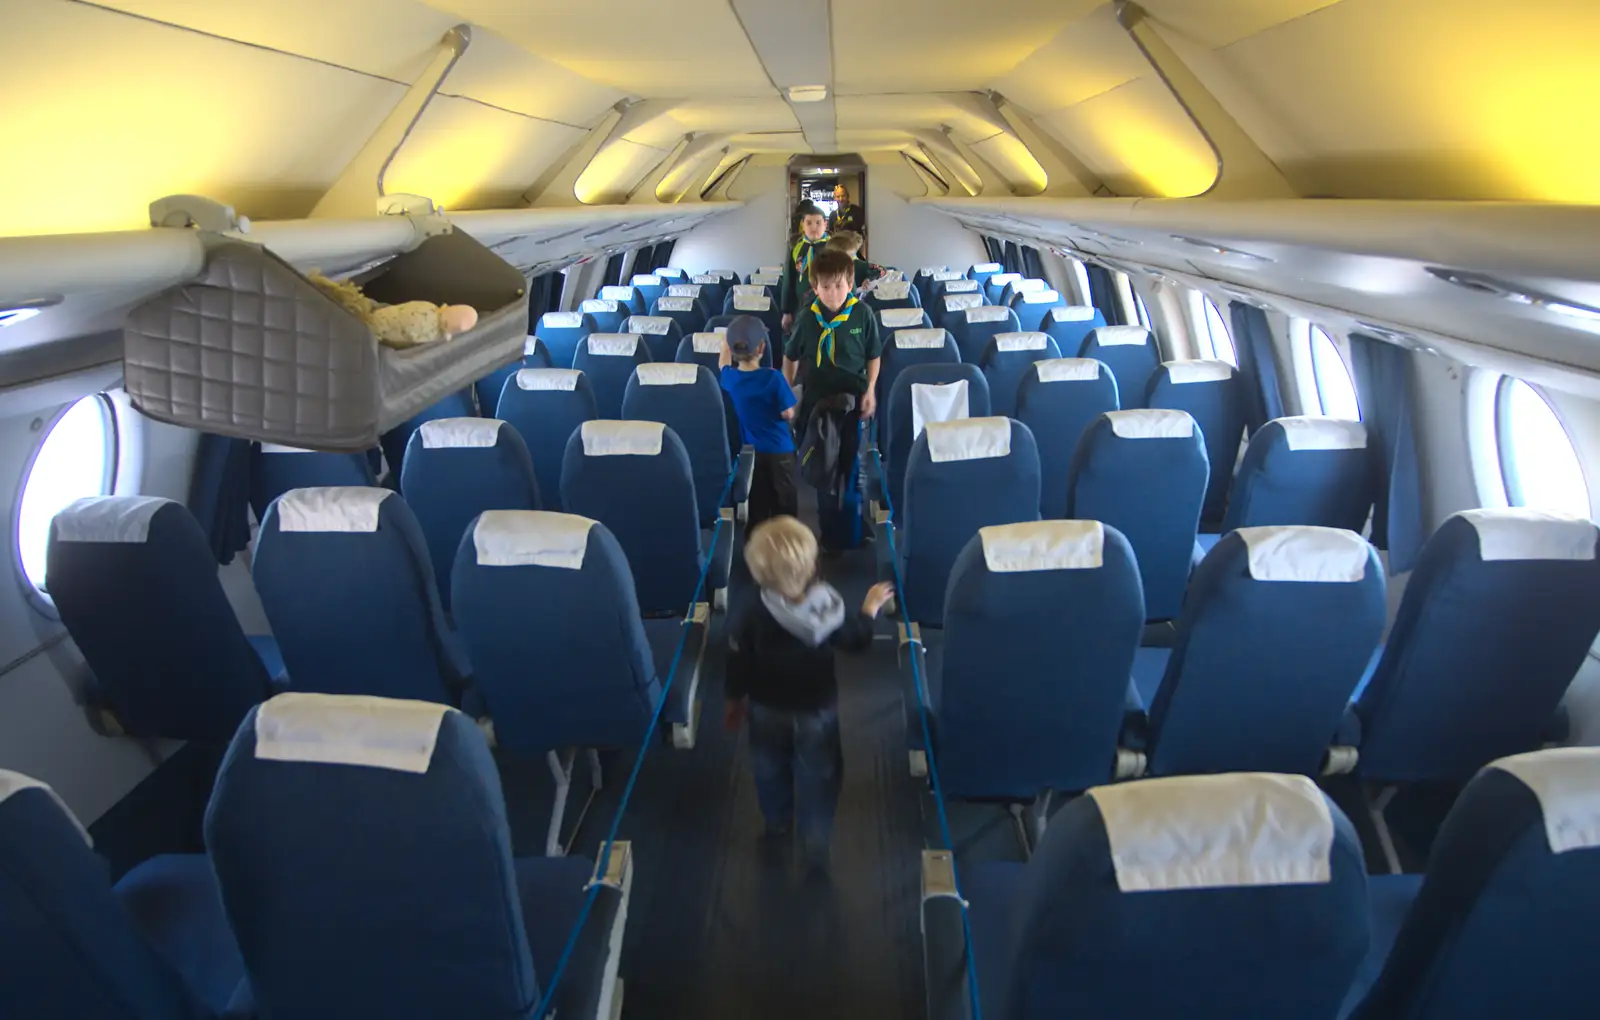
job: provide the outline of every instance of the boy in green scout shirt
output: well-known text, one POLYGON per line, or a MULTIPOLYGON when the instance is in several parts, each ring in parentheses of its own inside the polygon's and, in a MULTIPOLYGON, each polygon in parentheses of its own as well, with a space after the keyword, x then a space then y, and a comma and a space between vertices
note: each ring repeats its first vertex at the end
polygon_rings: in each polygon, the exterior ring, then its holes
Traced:
POLYGON ((815 255, 819 254, 828 238, 826 230, 826 217, 814 207, 804 213, 801 220, 801 236, 793 245, 784 263, 778 298, 783 330, 786 334, 793 328, 797 311, 803 311, 802 299, 808 287, 809 268, 815 255))
POLYGON ((855 291, 860 296, 863 292, 863 285, 882 276, 887 271, 883 268, 858 257, 864 240, 861 235, 851 231, 833 232, 826 244, 827 248, 841 251, 851 256, 854 262, 854 281, 855 291))

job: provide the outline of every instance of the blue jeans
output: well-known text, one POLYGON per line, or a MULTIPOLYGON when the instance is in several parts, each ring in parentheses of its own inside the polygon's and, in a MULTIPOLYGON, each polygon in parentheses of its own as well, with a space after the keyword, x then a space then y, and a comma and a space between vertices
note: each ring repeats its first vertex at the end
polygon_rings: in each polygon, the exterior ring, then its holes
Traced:
POLYGON ((831 706, 815 711, 794 711, 772 708, 752 702, 749 708, 749 742, 752 771, 760 807, 770 829, 786 828, 792 816, 806 849, 815 853, 824 850, 830 841, 835 810, 842 783, 843 763, 837 706, 831 706))

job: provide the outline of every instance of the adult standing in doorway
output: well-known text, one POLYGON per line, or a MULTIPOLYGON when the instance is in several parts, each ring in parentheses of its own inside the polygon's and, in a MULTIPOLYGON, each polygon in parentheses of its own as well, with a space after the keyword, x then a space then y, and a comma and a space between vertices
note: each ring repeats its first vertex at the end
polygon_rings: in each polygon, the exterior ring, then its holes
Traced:
POLYGON ((833 194, 838 205, 828 224, 829 235, 847 231, 860 234, 865 242, 866 234, 865 216, 861 207, 850 202, 847 188, 841 183, 835 187, 833 194))

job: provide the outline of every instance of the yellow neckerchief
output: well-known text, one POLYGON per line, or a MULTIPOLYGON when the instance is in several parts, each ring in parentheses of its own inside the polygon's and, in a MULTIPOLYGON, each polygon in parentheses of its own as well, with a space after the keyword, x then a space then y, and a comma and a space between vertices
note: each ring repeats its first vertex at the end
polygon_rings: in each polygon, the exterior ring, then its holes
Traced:
POLYGON ((808 269, 815 247, 826 243, 832 236, 825 232, 818 240, 812 241, 802 236, 791 253, 791 257, 798 273, 803 279, 808 269), (806 249, 802 256, 802 248, 806 249))
POLYGON ((810 309, 822 330, 817 342, 817 366, 822 364, 823 348, 827 347, 830 362, 837 365, 834 341, 834 330, 844 324, 850 317, 854 307, 859 303, 857 298, 852 295, 846 301, 839 312, 830 321, 825 318, 819 301, 813 301, 810 309))

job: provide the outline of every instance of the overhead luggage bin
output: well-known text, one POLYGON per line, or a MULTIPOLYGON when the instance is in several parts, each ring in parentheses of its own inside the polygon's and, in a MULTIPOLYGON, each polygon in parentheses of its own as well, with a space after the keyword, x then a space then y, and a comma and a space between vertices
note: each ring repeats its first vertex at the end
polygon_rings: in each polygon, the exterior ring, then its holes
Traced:
POLYGON ((527 329, 528 290, 521 273, 463 231, 450 230, 392 258, 361 286, 366 296, 384 305, 416 301, 469 305, 479 312, 476 326, 456 336, 405 349, 384 347, 364 321, 330 298, 285 260, 261 245, 224 239, 208 247, 202 274, 145 302, 130 313, 124 331, 124 384, 134 406, 151 418, 214 433, 325 451, 363 451, 376 445, 384 432, 520 356, 527 329))

